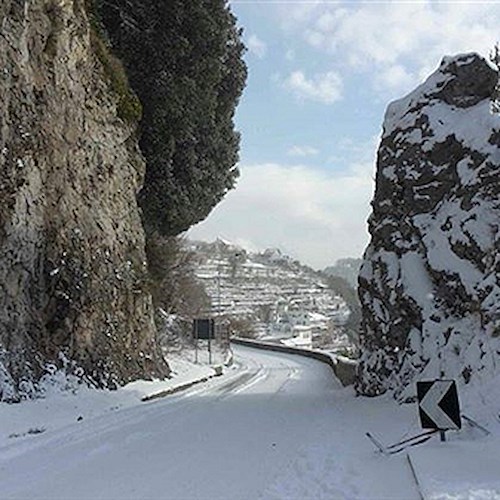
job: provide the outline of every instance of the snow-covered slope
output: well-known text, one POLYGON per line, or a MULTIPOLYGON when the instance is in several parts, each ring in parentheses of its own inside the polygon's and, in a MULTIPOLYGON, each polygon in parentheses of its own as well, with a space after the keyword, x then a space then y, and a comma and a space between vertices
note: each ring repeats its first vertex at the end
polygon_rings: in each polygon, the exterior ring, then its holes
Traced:
POLYGON ((330 266, 324 269, 323 272, 328 275, 342 278, 347 281, 348 284, 356 290, 358 286, 358 278, 360 267, 362 263, 362 259, 354 258, 343 258, 337 260, 333 266, 330 266))
POLYGON ((230 318, 244 318, 251 323, 255 334, 259 336, 271 336, 280 338, 297 337, 310 332, 314 345, 326 348, 335 346, 350 347, 350 343, 343 333, 342 325, 347 321, 350 311, 343 298, 336 294, 316 272, 283 254, 277 249, 269 249, 261 253, 250 253, 244 249, 219 239, 213 243, 193 242, 190 249, 198 256, 199 263, 195 271, 198 278, 203 284, 212 302, 212 313, 230 318))
POLYGON ((360 277, 360 295, 363 311, 363 354, 358 388, 361 393, 376 394, 395 388, 397 396, 403 399, 413 395, 413 382, 418 378, 451 377, 465 384, 487 379, 500 369, 500 118, 490 113, 490 98, 496 82, 496 73, 483 59, 473 53, 443 59, 439 68, 427 81, 406 97, 391 104, 386 113, 383 135, 378 153, 376 189, 369 225, 372 238, 365 255, 360 277))

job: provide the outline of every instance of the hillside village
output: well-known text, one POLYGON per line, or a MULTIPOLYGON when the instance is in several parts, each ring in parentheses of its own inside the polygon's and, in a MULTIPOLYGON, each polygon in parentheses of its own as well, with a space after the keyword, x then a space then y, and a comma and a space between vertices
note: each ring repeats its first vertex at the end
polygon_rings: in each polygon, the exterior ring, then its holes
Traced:
POLYGON ((7 499, 205 499, 500 500, 500 45, 498 38, 500 11, 483 2, 346 2, 191 0, 0 0, 0 500, 7 499), (219 238, 211 243, 194 240, 220 236, 270 249, 253 251, 219 238), (274 246, 291 250, 315 270, 288 256, 274 246))
POLYGON ((197 262, 195 274, 204 287, 211 300, 210 315, 226 318, 240 335, 278 341, 288 345, 350 352, 354 351, 354 344, 346 335, 343 328, 350 315, 350 310, 343 298, 330 288, 320 274, 285 255, 279 249, 269 249, 259 253, 251 253, 236 245, 217 238, 213 243, 191 242, 188 249, 195 253, 197 262))

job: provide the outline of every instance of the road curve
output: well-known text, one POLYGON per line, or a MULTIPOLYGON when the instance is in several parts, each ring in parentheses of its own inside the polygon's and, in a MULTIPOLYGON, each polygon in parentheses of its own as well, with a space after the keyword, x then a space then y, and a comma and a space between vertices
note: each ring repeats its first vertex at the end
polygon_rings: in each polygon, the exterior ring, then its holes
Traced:
POLYGON ((198 387, 180 397, 164 399, 73 426, 51 436, 39 436, 40 444, 25 451, 14 449, 0 460, 0 498, 45 499, 89 499, 168 498, 177 499, 258 498, 279 470, 286 465, 300 446, 306 441, 319 406, 324 405, 337 383, 329 367, 318 362, 300 357, 263 352, 244 347, 236 347, 236 362, 243 366, 237 375, 220 381, 205 391, 198 387))
POLYGON ((161 499, 187 500, 192 499, 271 499, 402 498, 396 492, 408 491, 406 498, 417 498, 411 487, 411 478, 403 460, 390 463, 374 459, 372 451, 358 427, 366 425, 365 413, 373 412, 373 405, 354 398, 340 386, 329 366, 313 359, 238 346, 235 350, 236 362, 240 368, 231 375, 216 379, 180 394, 84 421, 66 428, 32 437, 29 441, 0 450, 0 499, 90 499, 88 500, 161 499))

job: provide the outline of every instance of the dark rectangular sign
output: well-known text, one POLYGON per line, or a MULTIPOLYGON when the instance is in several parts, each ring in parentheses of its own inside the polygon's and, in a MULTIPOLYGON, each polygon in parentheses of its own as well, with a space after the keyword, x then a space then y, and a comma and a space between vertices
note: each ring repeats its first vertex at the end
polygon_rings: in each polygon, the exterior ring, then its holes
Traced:
POLYGON ((198 318, 193 320, 193 334, 195 338, 206 340, 215 338, 215 334, 214 319, 202 319, 198 318))
POLYGON ((443 430, 457 430, 461 428, 461 420, 457 388, 455 381, 451 380, 417 381, 417 392, 420 418, 422 427, 424 428, 443 430))

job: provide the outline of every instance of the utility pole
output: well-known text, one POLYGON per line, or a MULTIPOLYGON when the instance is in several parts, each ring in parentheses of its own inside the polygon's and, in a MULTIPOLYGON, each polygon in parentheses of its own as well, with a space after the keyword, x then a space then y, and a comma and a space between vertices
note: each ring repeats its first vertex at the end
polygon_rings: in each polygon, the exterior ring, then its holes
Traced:
MULTIPOLYGON (((215 330, 219 331, 219 327, 221 318, 221 278, 220 273, 221 269, 221 265, 220 258, 221 260, 220 251, 219 252, 217 270, 217 306, 216 321, 216 325, 214 328, 214 340, 215 338, 215 330)), ((210 354, 210 360, 211 358, 211 352, 210 354)))

